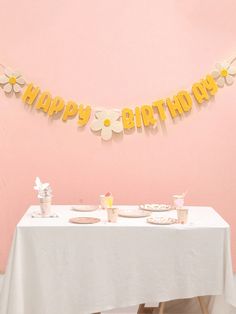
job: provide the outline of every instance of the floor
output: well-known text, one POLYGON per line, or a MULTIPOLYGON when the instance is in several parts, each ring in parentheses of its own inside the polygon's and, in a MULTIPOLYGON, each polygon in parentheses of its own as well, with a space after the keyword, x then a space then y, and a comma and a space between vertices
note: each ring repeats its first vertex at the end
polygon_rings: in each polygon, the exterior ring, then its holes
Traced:
MULTIPOLYGON (((178 300, 167 302, 164 314, 201 314, 201 311, 198 303, 196 299, 192 299, 178 300)), ((229 305, 225 304, 224 300, 219 297, 219 298, 213 306, 209 308, 209 314, 236 314, 236 309, 229 305)), ((135 306, 137 307, 133 307, 122 309, 118 309, 111 311, 101 313, 103 314, 136 314, 137 312, 137 308, 139 307, 135 306)), ((159 313, 158 309, 156 309, 153 313, 153 314, 157 314, 159 313)))
MULTIPOLYGON (((181 300, 171 301, 166 304, 165 313, 166 314, 200 314, 201 312, 198 304, 196 300, 197 299, 184 299, 186 300, 181 300)), ((132 307, 123 309, 119 309, 111 311, 104 312, 101 314, 133 314, 137 313, 138 306, 134 306, 136 307, 132 307)), ((153 314, 158 314, 158 310, 159 309, 155 310, 153 314)))
MULTIPOLYGON (((199 305, 196 298, 192 299, 188 299, 171 301, 167 302, 165 310, 165 314, 199 314, 201 313, 199 305)), ((236 309, 224 304, 223 300, 219 300, 217 305, 214 310, 212 314, 236 314, 236 309)), ((103 312, 102 314, 136 314, 137 312, 138 306, 133 306, 135 307, 132 307, 103 312)), ((3 275, 0 275, 0 288, 1 290, 3 279, 3 275)), ((158 314, 158 308, 157 310, 152 314, 158 314)), ((235 285, 236 283, 236 275, 235 277, 235 285)))

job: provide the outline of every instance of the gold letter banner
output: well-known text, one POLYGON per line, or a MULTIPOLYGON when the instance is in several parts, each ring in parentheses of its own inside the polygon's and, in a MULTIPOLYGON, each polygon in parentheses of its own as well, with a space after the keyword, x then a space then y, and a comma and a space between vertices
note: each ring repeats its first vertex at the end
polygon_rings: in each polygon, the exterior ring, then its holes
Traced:
MULTIPOLYGON (((192 85, 191 90, 181 90, 175 95, 166 98, 153 101, 151 104, 145 104, 132 108, 126 107, 120 110, 114 109, 94 109, 94 119, 89 128, 94 132, 99 132, 103 140, 111 140, 113 133, 121 133, 126 130, 139 129, 143 127, 155 127, 166 120, 168 115, 173 119, 183 116, 192 109, 193 101, 200 105, 208 100, 215 95, 218 90, 226 85, 232 85, 234 81, 234 77, 236 73, 236 68, 232 65, 236 58, 235 56, 228 62, 217 63, 213 71, 205 77, 192 85)), ((19 94, 23 91, 21 98, 24 103, 29 106, 35 106, 35 109, 43 111, 48 117, 55 117, 59 118, 64 122, 76 118, 78 127, 83 127, 87 125, 90 119, 92 110, 90 105, 86 104, 78 104, 72 100, 66 101, 61 96, 52 96, 49 91, 41 91, 39 87, 32 83, 27 83, 21 74, 2 65, 3 72, 0 76, 0 84, 4 92, 11 95, 15 94, 19 94)))

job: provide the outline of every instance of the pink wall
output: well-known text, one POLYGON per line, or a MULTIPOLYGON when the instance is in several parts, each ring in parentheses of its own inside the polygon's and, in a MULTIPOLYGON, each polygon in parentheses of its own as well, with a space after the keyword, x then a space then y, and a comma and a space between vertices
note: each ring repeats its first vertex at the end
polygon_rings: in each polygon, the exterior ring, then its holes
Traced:
MULTIPOLYGON (((15 1, 3 1, 0 13, 1 36, 0 47, 1 63, 22 71, 27 79, 65 99, 109 108, 140 105, 160 98, 174 95, 178 90, 189 87, 212 69, 215 63, 236 53, 235 1, 226 0, 221 2, 210 0, 201 3, 196 0, 163 1, 127 0, 71 1, 59 0, 51 1, 43 0, 39 1, 21 0, 17 6, 15 1)), ((112 191, 118 203, 169 202, 172 194, 181 192, 189 188, 187 204, 212 205, 232 226, 234 264, 236 270, 236 240, 235 188, 236 172, 235 159, 236 147, 235 142, 236 84, 219 91, 214 99, 206 105, 195 105, 190 115, 175 123, 168 119, 165 131, 160 126, 156 135, 145 132, 126 135, 108 143, 101 143, 100 138, 91 133, 88 125, 83 131, 77 130, 76 119, 64 123, 59 120, 49 121, 42 112, 25 108, 20 99, 6 97, 0 90, 0 194, 1 198, 0 223, 0 269, 4 269, 15 225, 29 205, 37 201, 32 186, 36 175, 50 182, 54 190, 55 203, 96 203, 101 192, 112 191)))

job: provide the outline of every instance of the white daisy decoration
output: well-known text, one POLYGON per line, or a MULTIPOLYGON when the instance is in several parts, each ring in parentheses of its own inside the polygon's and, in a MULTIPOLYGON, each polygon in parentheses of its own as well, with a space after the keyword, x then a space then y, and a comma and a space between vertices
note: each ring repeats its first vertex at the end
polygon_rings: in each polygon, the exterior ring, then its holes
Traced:
POLYGON ((113 110, 106 110, 102 111, 96 111, 95 114, 96 119, 93 121, 90 127, 92 131, 101 131, 101 138, 106 141, 111 139, 112 137, 113 132, 118 133, 122 132, 123 130, 123 125, 121 121, 120 120, 121 113, 119 111, 113 110))
POLYGON ((219 87, 223 87, 225 84, 229 85, 233 84, 234 80, 234 77, 233 77, 236 73, 236 68, 231 65, 231 64, 227 62, 222 62, 224 63, 217 63, 212 73, 213 78, 216 79, 217 84, 219 87))
POLYGON ((13 71, 9 69, 5 68, 4 73, 4 74, 0 76, 0 84, 4 86, 3 87, 4 92, 9 93, 11 93, 13 90, 14 92, 15 93, 19 93, 24 85, 25 85, 25 81, 21 74, 19 72, 13 71))

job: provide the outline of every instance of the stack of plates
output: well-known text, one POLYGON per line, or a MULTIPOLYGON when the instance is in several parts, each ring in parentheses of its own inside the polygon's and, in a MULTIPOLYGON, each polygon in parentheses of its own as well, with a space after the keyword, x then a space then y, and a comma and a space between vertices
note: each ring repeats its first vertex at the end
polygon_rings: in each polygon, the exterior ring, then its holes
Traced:
POLYGON ((41 212, 33 212, 31 215, 32 218, 56 218, 58 217, 57 213, 54 213, 44 214, 41 212))
POLYGON ((168 211, 172 209, 172 206, 171 205, 161 204, 143 204, 145 205, 140 205, 140 207, 142 210, 154 212, 168 211))

